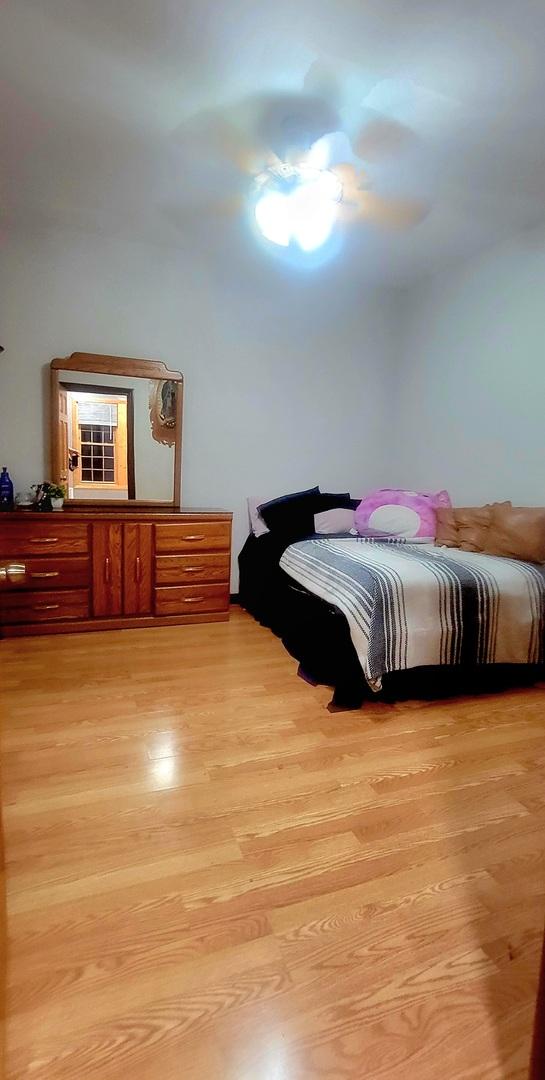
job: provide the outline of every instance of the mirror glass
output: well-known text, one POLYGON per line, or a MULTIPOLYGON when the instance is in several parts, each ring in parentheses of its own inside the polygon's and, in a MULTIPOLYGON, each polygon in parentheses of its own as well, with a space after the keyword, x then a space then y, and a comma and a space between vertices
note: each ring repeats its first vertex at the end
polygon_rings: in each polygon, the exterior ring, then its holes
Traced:
POLYGON ((177 431, 177 396, 181 391, 181 382, 72 370, 58 370, 58 473, 61 483, 66 486, 68 500, 105 500, 171 501, 174 497, 175 444, 180 435, 177 431))

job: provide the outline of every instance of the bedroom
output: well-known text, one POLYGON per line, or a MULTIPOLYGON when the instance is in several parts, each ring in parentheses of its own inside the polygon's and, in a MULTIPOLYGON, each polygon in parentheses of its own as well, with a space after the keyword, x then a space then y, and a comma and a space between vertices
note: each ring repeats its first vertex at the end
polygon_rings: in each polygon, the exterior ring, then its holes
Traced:
MULTIPOLYGON (((359 499, 382 487, 448 493, 455 508, 500 503, 543 508, 543 289, 545 281, 545 132, 542 112, 545 17, 539 5, 354 3, 285 5, 195 3, 22 1, 4 5, 0 16, 3 81, 0 456, 23 500, 31 485, 51 479, 50 362, 73 354, 156 360, 184 378, 181 508, 204 507, 204 518, 183 525, 194 537, 232 521, 230 584, 225 570, 229 541, 189 561, 221 558, 221 604, 233 596, 230 617, 117 629, 7 637, 0 642, 3 814, 8 881, 7 1072, 13 1076, 185 1077, 265 1080, 322 1077, 524 1076, 528 1064, 545 903, 543 848, 543 683, 524 676, 498 687, 416 687, 409 693, 368 695, 358 708, 331 711, 332 687, 297 678, 298 660, 239 604, 238 556, 249 536, 247 498, 269 499, 314 487, 359 499), (253 95, 300 95, 310 68, 318 60, 329 68, 324 95, 390 121, 401 138, 362 162, 375 193, 420 204, 421 218, 403 231, 357 221, 336 232, 323 260, 266 241, 244 214, 224 213, 224 205, 249 187, 201 116, 253 95)), ((29 541, 81 525, 86 537, 110 523, 114 539, 131 518, 66 506, 60 515, 17 509, 0 517, 1 530, 28 521, 29 541)), ((155 471, 149 514, 137 520, 144 537, 177 521, 175 507, 156 520, 167 472, 155 471)), ((15 547, 9 558, 45 561, 35 573, 55 573, 48 550, 15 547)), ((155 558, 167 561, 188 557, 165 544, 155 558)), ((0 595, 23 599, 35 591, 16 585, 0 595)), ((166 575, 156 590, 189 589, 166 575)), ((87 560, 90 554, 71 550, 57 558, 87 560)))

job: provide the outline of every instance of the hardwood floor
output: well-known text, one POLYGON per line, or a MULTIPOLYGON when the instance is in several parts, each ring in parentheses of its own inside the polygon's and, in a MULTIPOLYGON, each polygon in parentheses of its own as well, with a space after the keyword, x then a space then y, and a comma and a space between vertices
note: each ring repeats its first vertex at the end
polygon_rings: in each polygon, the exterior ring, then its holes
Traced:
POLYGON ((230 623, 6 641, 0 644, 4 826, 8 875, 8 1080, 365 1080, 513 1080, 526 1077, 545 905, 545 689, 539 688, 433 703, 368 704, 361 712, 328 713, 329 690, 304 685, 277 639, 236 608, 230 623))

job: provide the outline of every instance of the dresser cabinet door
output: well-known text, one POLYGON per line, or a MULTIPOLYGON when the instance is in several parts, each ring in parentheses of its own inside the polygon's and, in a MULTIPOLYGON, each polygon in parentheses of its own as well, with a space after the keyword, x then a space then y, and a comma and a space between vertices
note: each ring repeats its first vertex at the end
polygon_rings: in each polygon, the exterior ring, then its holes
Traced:
POLYGON ((123 523, 100 522, 93 525, 92 559, 93 571, 93 613, 95 617, 121 615, 123 610, 122 601, 123 580, 122 565, 123 545, 122 541, 123 531, 123 523))
POLYGON ((152 612, 152 586, 153 544, 152 525, 145 523, 124 523, 123 528, 123 590, 124 596, 123 605, 124 615, 143 615, 152 612))

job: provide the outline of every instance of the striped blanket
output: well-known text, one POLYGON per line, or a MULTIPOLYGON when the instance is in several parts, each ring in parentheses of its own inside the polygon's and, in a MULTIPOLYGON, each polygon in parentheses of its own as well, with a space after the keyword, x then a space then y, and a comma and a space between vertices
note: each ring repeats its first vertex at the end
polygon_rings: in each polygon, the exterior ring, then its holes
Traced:
POLYGON ((340 609, 348 622, 353 643, 366 678, 372 689, 379 691, 383 674, 419 666, 509 663, 542 663, 544 658, 545 604, 545 565, 536 565, 454 549, 442 549, 431 545, 387 544, 352 537, 340 539, 312 539, 290 545, 279 562, 284 571, 311 592, 340 609))

